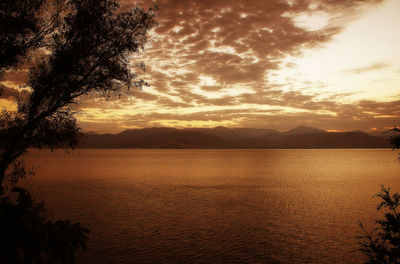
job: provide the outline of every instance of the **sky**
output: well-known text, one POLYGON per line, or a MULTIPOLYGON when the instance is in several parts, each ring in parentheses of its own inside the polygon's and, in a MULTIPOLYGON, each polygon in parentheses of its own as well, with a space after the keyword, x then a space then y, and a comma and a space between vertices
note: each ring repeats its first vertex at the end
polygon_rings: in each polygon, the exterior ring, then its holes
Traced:
MULTIPOLYGON (((126 7, 158 5, 158 26, 150 32, 148 42, 143 53, 131 57, 132 62, 144 61, 147 71, 139 74, 151 86, 123 93, 121 97, 108 100, 90 95, 80 98, 80 107, 77 119, 83 130, 101 133, 116 133, 127 129, 164 126, 177 128, 226 126, 235 127, 271 128, 285 130, 301 125, 313 126, 330 131, 361 130, 368 131, 383 130, 400 124, 400 0, 198 0, 174 0, 138 1, 122 0, 121 5, 126 7)), ((8 99, 2 98, 0 104, 9 105, 8 99)), ((13 85, 11 79, 3 85, 13 85)))

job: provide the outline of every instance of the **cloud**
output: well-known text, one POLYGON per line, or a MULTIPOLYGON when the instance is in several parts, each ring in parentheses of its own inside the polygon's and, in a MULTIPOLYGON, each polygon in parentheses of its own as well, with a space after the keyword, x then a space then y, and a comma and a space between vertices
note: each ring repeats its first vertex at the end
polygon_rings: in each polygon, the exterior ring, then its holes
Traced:
MULTIPOLYGON (((333 35, 338 33, 344 27, 329 24, 324 28, 317 31, 310 31, 297 25, 294 19, 298 14, 317 12, 324 12, 331 17, 346 17, 361 6, 371 5, 382 1, 367 0, 361 1, 283 1, 279 0, 261 1, 229 1, 221 0, 209 1, 205 0, 201 1, 184 0, 180 1, 164 0, 155 2, 159 7, 159 26, 155 31, 156 33, 144 57, 147 64, 152 65, 153 74, 169 73, 164 77, 172 81, 160 83, 160 78, 154 75, 149 77, 153 87, 159 91, 166 91, 170 89, 177 91, 190 90, 199 85, 199 76, 204 75, 212 78, 217 82, 211 86, 234 85, 238 83, 248 84, 252 89, 259 90, 268 89, 268 72, 279 69, 282 57, 292 54, 301 54, 303 50, 322 45, 331 39, 333 35), (178 73, 184 69, 185 74, 178 73)), ((144 5, 152 5, 154 1, 145 1, 144 5)))
POLYGON ((5 72, 3 77, 1 78, 7 81, 10 84, 17 85, 21 85, 25 84, 28 80, 28 76, 29 72, 27 69, 21 69, 23 70, 13 71, 9 71, 5 72))
POLYGON ((372 71, 382 70, 387 68, 390 66, 386 63, 382 62, 378 62, 364 67, 355 68, 348 70, 344 71, 344 73, 349 74, 360 74, 372 71))
MULTIPOLYGON (((386 126, 391 126, 399 122, 398 106, 395 110, 391 111, 392 106, 399 105, 399 101, 387 102, 380 102, 368 101, 357 105, 345 104, 337 106, 340 110, 336 115, 319 111, 288 112, 287 109, 282 109, 278 108, 261 110, 250 107, 246 108, 236 108, 216 110, 209 110, 181 113, 179 111, 169 112, 150 112, 131 114, 126 114, 113 120, 116 125, 109 132, 115 132, 120 131, 117 127, 128 129, 128 128, 162 126, 172 126, 180 128, 191 126, 200 126, 204 125, 209 126, 228 125, 232 127, 276 128, 277 129, 286 130, 301 125, 305 125, 317 127, 328 130, 353 130, 357 129, 366 130, 370 130, 372 125, 379 130, 384 130, 386 126), (381 110, 377 110, 379 115, 369 113, 370 109, 375 109, 376 105, 381 110)), ((99 127, 107 119, 103 120, 83 122, 91 127, 95 124, 99 127)))
POLYGON ((5 86, 0 84, 0 98, 11 100, 13 100, 20 96, 20 91, 18 89, 10 87, 5 86))
MULTIPOLYGON (((144 61, 147 66, 147 72, 139 75, 151 84, 150 88, 143 87, 143 91, 134 90, 119 97, 113 97, 108 101, 92 95, 80 98, 80 109, 84 109, 88 114, 85 118, 81 117, 80 122, 86 130, 119 131, 126 128, 171 124, 182 125, 195 124, 215 125, 228 123, 233 126, 266 127, 286 129, 303 124, 312 125, 327 129, 338 129, 349 128, 351 123, 363 127, 373 120, 382 125, 383 120, 392 122, 399 115, 398 102, 359 101, 351 104, 340 102, 342 94, 328 95, 324 97, 315 93, 308 93, 298 87, 284 87, 275 83, 270 73, 281 69, 284 59, 290 55, 300 55, 306 50, 320 47, 331 41, 334 36, 343 30, 349 21, 356 19, 363 10, 382 2, 381 0, 270 0, 266 1, 252 0, 154 0, 146 0, 138 5, 148 8, 156 3, 159 7, 158 26, 149 37, 149 42, 143 55, 133 57, 135 61, 144 61), (307 19, 315 14, 324 19, 317 29, 298 21, 301 15, 307 19)), ((347 70, 346 74, 354 74, 387 68, 386 63, 377 63, 362 68, 347 70)), ((16 84, 24 83, 26 76, 22 73, 9 73, 7 80, 16 84)), ((125 8, 135 6, 135 1, 124 0, 120 3, 125 8)), ((305 82, 304 86, 314 85, 305 82)))

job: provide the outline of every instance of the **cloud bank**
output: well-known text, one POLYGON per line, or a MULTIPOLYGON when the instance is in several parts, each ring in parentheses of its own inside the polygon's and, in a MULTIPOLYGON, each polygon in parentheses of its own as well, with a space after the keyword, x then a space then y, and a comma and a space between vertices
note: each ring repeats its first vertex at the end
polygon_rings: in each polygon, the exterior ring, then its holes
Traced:
MULTIPOLYGON (((344 29, 347 25, 368 10, 375 8, 384 1, 378 0, 271 0, 266 1, 188 0, 164 0, 136 2, 125 0, 120 3, 125 7, 139 6, 148 7, 156 4, 159 8, 159 25, 149 37, 150 41, 144 54, 131 58, 135 61, 144 61, 147 69, 141 76, 151 84, 150 88, 145 87, 142 91, 133 91, 105 102, 103 98, 83 97, 80 101, 84 113, 78 117, 85 130, 117 132, 127 128, 159 126, 189 127, 226 125, 232 127, 257 127, 287 129, 302 124, 337 130, 382 128, 393 125, 397 122, 400 113, 398 96, 391 101, 382 102, 372 100, 348 101, 345 94, 331 94, 311 93, 301 87, 293 87, 276 81, 275 72, 296 66, 284 61, 289 56, 301 56, 305 50, 321 48, 344 29)), ((343 74, 357 74, 382 69, 387 66, 383 61, 366 67, 349 70, 343 74)), ((24 78, 21 74, 15 73, 8 76, 8 83, 17 83, 24 78)), ((322 84, 304 82, 303 86, 317 86, 322 84)))

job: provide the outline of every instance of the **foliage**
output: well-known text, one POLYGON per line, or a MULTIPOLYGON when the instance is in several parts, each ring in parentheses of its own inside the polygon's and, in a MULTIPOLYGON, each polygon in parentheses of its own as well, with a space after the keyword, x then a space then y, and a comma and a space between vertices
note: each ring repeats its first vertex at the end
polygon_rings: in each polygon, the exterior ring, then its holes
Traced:
POLYGON ((43 6, 45 0, 2 0, 0 3, 0 23, 1 27, 0 34, 0 73, 15 66, 22 59, 26 56, 28 50, 34 47, 38 47, 43 38, 48 27, 40 27, 41 23, 41 20, 38 14, 43 6))
MULTIPOLYGON (((97 92, 109 97, 112 93, 120 93, 122 88, 134 86, 139 88, 147 84, 141 80, 137 80, 137 75, 132 71, 131 66, 144 68, 142 63, 131 64, 129 54, 138 53, 147 41, 146 34, 151 27, 155 25, 155 9, 150 9, 146 11, 138 7, 128 11, 120 11, 117 3, 112 0, 71 0, 58 2, 56 10, 57 18, 53 18, 54 30, 47 32, 42 38, 40 46, 46 50, 38 63, 30 68, 30 74, 27 86, 30 92, 18 101, 18 112, 10 114, 1 113, 0 144, 0 183, 6 178, 7 168, 31 146, 43 146, 54 147, 65 144, 74 145, 79 130, 71 108, 75 103, 78 97, 84 94, 97 92)), ((6 46, 5 55, 8 48, 12 50, 13 46, 6 46)))
POLYGON ((360 251, 366 255, 368 259, 365 263, 368 264, 377 263, 381 264, 396 263, 400 263, 400 217, 397 210, 400 200, 400 194, 396 193, 392 195, 390 193, 390 188, 387 188, 381 185, 381 191, 374 196, 381 198, 381 202, 377 205, 377 210, 387 209, 387 211, 384 215, 384 219, 377 220, 376 223, 378 227, 369 232, 364 228, 361 222, 359 224, 365 235, 359 237, 360 251))
POLYGON ((35 203, 29 193, 25 190, 16 186, 11 190, 18 195, 14 201, 8 196, 0 198, 0 254, 2 263, 75 263, 73 252, 79 248, 86 249, 86 235, 89 231, 88 229, 81 227, 79 223, 72 224, 66 220, 53 222, 49 221, 44 213, 43 203, 35 203))
POLYGON ((29 66, 29 80, 16 97, 17 111, 8 111, 4 109, 0 113, 0 242, 1 262, 12 263, 74 263, 73 251, 79 248, 85 248, 87 230, 78 224, 72 224, 68 221, 49 222, 44 212, 43 203, 36 203, 25 189, 18 187, 12 187, 14 195, 5 193, 5 186, 15 186, 19 179, 34 173, 25 167, 21 157, 29 147, 44 147, 73 146, 77 141, 79 132, 73 110, 79 96, 90 93, 99 93, 107 97, 113 94, 118 94, 126 87, 140 88, 147 83, 138 79, 132 68, 137 67, 144 70, 143 63, 132 63, 130 54, 140 52, 147 41, 146 34, 155 24, 156 9, 145 10, 137 7, 131 10, 121 10, 116 0, 1 0, 0 5, 0 78, 4 77, 6 72, 14 70, 22 70, 29 66))
POLYGON ((400 149, 400 137, 399 132, 400 134, 400 129, 398 129, 395 125, 394 128, 391 129, 387 131, 385 131, 385 133, 389 133, 393 135, 390 138, 390 142, 393 146, 393 149, 400 149))

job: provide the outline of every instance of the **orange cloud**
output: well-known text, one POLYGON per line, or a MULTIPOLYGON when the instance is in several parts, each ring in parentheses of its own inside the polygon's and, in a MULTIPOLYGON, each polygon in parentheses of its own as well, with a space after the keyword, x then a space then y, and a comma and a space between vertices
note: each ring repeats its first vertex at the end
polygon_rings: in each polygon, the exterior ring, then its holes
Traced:
MULTIPOLYGON (((227 122, 235 126, 276 128, 287 129, 299 125, 312 125, 327 129, 345 129, 375 127, 383 127, 398 121, 399 113, 397 97, 390 102, 369 101, 365 100, 351 103, 341 101, 343 95, 310 93, 297 87, 292 87, 276 83, 271 73, 281 69, 283 63, 288 67, 296 66, 284 61, 285 57, 300 55, 306 50, 320 47, 332 40, 334 36, 343 30, 349 21, 361 13, 362 7, 374 7, 382 0, 270 0, 266 1, 252 0, 229 1, 225 0, 151 0, 140 3, 144 8, 155 4, 159 6, 159 25, 149 37, 150 41, 143 54, 134 60, 144 60, 147 66, 147 72, 141 76, 152 85, 140 91, 132 91, 107 102, 99 98, 84 97, 80 99, 82 111, 112 111, 113 119, 107 120, 107 115, 89 115, 79 120, 86 130, 118 131, 131 127, 143 127, 159 125, 175 119, 177 124, 223 124, 227 122), (315 14, 324 15, 323 27, 313 31, 309 24, 306 28, 296 19, 301 15, 307 18, 315 14)), ((378 63, 370 66, 350 70, 346 73, 357 73, 385 68, 386 63, 378 63)), ((20 73, 13 73, 7 77, 14 82, 24 80, 20 73)), ((120 2, 124 8, 135 6, 134 1, 125 0, 120 2)), ((302 86, 306 87, 324 85, 304 82, 302 86)), ((299 76, 291 76, 294 80, 299 76)))

